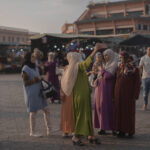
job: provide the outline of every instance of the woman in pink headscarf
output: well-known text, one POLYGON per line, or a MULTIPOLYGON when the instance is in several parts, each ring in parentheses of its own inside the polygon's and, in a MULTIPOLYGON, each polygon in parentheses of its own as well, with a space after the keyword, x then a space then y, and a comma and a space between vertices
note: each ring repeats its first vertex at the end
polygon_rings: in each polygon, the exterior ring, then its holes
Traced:
POLYGON ((113 94, 115 83, 115 75, 117 67, 117 64, 115 60, 115 56, 114 52, 110 49, 108 49, 103 53, 104 55, 105 64, 101 67, 98 68, 99 70, 97 78, 95 81, 95 86, 96 86, 94 99, 95 99, 94 118, 94 126, 95 128, 99 128, 101 130, 97 133, 100 134, 105 134, 105 130, 113 130, 113 94))

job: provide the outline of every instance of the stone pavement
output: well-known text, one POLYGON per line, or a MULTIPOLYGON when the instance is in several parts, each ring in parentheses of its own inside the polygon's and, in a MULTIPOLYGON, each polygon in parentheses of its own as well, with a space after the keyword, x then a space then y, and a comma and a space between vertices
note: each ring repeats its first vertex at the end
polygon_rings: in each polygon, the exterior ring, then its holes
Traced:
MULTIPOLYGON (((141 97, 137 102, 136 125, 136 134, 134 139, 118 139, 110 134, 110 135, 101 136, 95 135, 101 139, 102 145, 99 146, 91 145, 87 143, 85 147, 79 147, 73 146, 72 141, 71 143, 71 138, 65 139, 61 137, 62 133, 58 130, 59 128, 61 104, 51 104, 49 105, 51 113, 51 120, 52 132, 50 137, 37 138, 33 138, 29 137, 29 133, 28 114, 25 107, 22 82, 20 76, 21 75, 0 75, 0 150, 61 150, 65 149, 72 150, 80 149, 85 150, 114 150, 150 150, 150 111, 144 111, 140 110, 143 102, 141 97)), ((43 113, 39 112, 37 120, 38 124, 37 125, 37 130, 45 135, 45 128, 42 114, 43 113)))

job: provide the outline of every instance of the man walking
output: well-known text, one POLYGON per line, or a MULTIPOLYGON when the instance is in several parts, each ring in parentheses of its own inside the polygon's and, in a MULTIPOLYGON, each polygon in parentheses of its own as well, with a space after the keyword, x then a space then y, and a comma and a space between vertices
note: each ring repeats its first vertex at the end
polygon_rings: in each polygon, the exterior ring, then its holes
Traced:
POLYGON ((147 54, 141 58, 141 60, 139 66, 142 71, 142 77, 143 91, 144 101, 144 105, 143 109, 146 110, 147 110, 148 101, 148 97, 150 90, 150 47, 148 47, 147 50, 147 54))

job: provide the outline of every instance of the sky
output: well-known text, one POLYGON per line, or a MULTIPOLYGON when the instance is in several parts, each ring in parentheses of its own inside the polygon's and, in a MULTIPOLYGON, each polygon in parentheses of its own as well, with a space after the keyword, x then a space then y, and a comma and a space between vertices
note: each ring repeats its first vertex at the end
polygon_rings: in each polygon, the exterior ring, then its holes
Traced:
MULTIPOLYGON (((43 33, 59 33, 61 32, 61 28, 64 23, 71 23, 77 20, 80 16, 85 10, 90 1, 91 0, 0 0, 0 26, 4 26, 28 29, 29 31, 43 33)), ((92 0, 95 2, 100 2, 103 0, 92 0)), ((108 0, 111 1, 119 1, 117 0, 108 0)))

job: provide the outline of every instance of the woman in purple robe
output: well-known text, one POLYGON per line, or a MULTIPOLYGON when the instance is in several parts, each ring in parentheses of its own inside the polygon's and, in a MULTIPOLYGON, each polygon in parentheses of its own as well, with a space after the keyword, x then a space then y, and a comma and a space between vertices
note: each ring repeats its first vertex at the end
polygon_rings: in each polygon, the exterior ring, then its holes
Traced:
POLYGON ((45 69, 47 80, 47 81, 52 83, 58 92, 57 95, 56 95, 51 98, 51 102, 54 103, 55 100, 59 100, 59 104, 60 102, 60 85, 59 81, 58 76, 56 73, 56 67, 57 69, 56 62, 54 60, 54 53, 50 52, 49 54, 48 52, 48 60, 45 65, 45 69))
POLYGON ((99 128, 101 130, 97 133, 99 134, 103 134, 107 133, 104 131, 108 130, 112 130, 113 132, 113 95, 115 83, 115 75, 117 67, 117 64, 115 60, 115 56, 114 52, 110 49, 108 49, 103 53, 104 55, 105 64, 103 66, 99 66, 98 69, 98 74, 97 79, 94 81, 95 87, 96 85, 94 99, 95 100, 94 113, 94 126, 95 128, 99 128))

